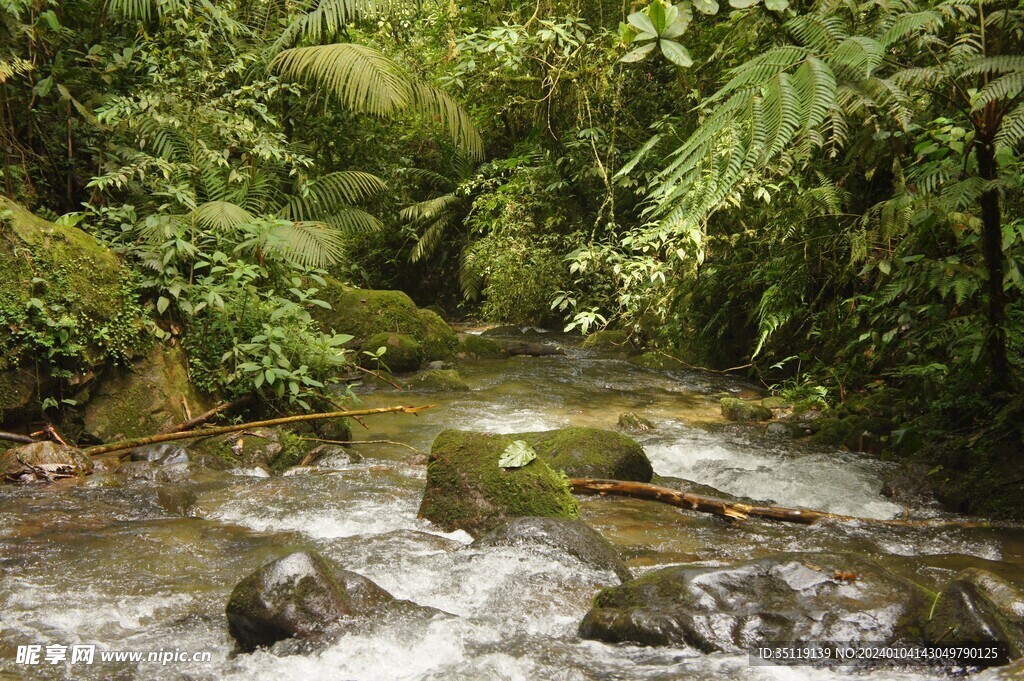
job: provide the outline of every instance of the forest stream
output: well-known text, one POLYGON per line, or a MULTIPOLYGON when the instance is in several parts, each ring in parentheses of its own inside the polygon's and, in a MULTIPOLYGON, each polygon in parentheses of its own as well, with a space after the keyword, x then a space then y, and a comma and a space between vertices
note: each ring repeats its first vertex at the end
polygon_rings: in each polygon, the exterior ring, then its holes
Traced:
MULTIPOLYGON (((416 516, 426 477, 423 455, 437 433, 446 428, 505 433, 583 426, 614 428, 619 413, 633 411, 654 422, 654 430, 637 435, 658 475, 685 478, 735 495, 851 515, 879 518, 898 517, 905 509, 879 493, 888 464, 857 453, 817 449, 722 420, 719 397, 753 394, 757 387, 719 374, 693 370, 657 372, 569 347, 565 356, 464 361, 459 368, 471 391, 442 393, 363 389, 359 399, 367 407, 407 404, 435 404, 424 413, 374 416, 355 432, 356 439, 391 442, 353 447, 362 460, 335 457, 275 478, 260 470, 215 471, 184 467, 179 479, 167 474, 158 482, 99 473, 79 484, 0 486, 0 664, 12 663, 19 644, 97 644, 99 650, 211 651, 213 661, 202 663, 112 663, 74 667, 74 678, 313 679, 935 679, 935 671, 883 669, 856 672, 805 667, 751 667, 747 655, 698 652, 682 648, 615 645, 581 639, 576 632, 598 589, 619 583, 617 577, 544 549, 526 546, 478 548, 465 532, 444 533, 416 516), (223 609, 237 581, 271 560, 303 549, 314 550, 402 598, 456 615, 426 623, 388 622, 367 633, 347 633, 325 649, 309 654, 277 655, 265 651, 234 656, 223 609)), ((672 564, 722 565, 783 552, 855 552, 934 591, 965 567, 980 567, 1024 587, 1024 532, 1019 530, 884 527, 849 524, 800 525, 752 520, 736 523, 639 499, 581 497, 581 518, 613 542, 635 574, 672 564)), ((45 665, 4 668, 0 678, 61 678, 71 667, 45 665)), ((938 509, 911 509, 916 517, 938 517, 938 509)))

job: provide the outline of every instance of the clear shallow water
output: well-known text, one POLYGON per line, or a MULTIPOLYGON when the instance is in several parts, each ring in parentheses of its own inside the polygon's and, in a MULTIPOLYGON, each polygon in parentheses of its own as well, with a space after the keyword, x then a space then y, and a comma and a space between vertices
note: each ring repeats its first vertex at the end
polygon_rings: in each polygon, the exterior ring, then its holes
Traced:
MULTIPOLYGON (((445 534, 415 516, 426 474, 420 459, 405 446, 362 445, 363 463, 326 464, 308 473, 284 477, 220 474, 179 486, 96 477, 84 487, 0 487, 0 678, 190 679, 810 679, 872 678, 821 669, 748 667, 746 656, 696 656, 686 650, 614 646, 577 639, 575 631, 597 589, 618 582, 614 576, 536 548, 471 548, 464 532, 445 534), (428 623, 386 622, 373 631, 347 635, 317 655, 278 656, 264 652, 232 658, 223 609, 233 584, 260 565, 298 549, 314 549, 373 580, 397 596, 456 615, 428 623), (15 648, 26 643, 61 644, 92 643, 111 651, 210 651, 211 662, 14 666, 15 648)), ((355 438, 394 440, 426 453, 434 436, 446 426, 505 433, 574 425, 612 428, 620 412, 633 410, 654 421, 658 429, 640 438, 659 474, 687 478, 735 494, 852 515, 888 517, 904 511, 878 494, 884 465, 857 455, 811 450, 720 422, 718 396, 748 392, 751 386, 701 372, 667 374, 638 369, 623 362, 576 354, 562 358, 525 358, 465 364, 460 370, 474 390, 455 394, 372 392, 363 396, 365 405, 436 404, 423 414, 371 417, 355 438)), ((1018 532, 971 529, 939 530, 838 525, 807 527, 757 521, 728 525, 716 518, 637 500, 585 498, 582 517, 618 545, 636 572, 683 561, 722 564, 783 551, 855 551, 933 589, 965 566, 982 566, 1019 583, 1024 571, 1024 537, 1018 532)), ((877 679, 922 679, 928 676, 885 671, 871 675, 877 679)))

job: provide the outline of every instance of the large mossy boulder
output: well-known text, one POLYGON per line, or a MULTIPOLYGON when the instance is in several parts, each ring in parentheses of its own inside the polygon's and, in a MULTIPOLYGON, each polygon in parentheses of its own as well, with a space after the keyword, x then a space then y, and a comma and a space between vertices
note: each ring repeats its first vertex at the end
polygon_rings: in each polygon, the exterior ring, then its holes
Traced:
POLYGON ((364 344, 364 350, 376 353, 383 347, 385 352, 376 359, 364 355, 361 359, 364 365, 371 369, 384 368, 393 373, 409 372, 418 370, 424 364, 425 356, 423 346, 411 336, 395 333, 382 333, 371 336, 364 344))
POLYGON ((435 438, 428 460, 426 487, 418 515, 449 531, 461 529, 474 536, 488 532, 514 517, 535 516, 576 519, 579 509, 564 477, 551 468, 539 457, 521 468, 502 469, 499 462, 505 450, 518 437, 446 429, 435 438))
POLYGON ((851 554, 793 553, 720 567, 675 566, 653 571, 620 586, 601 590, 580 626, 582 638, 656 646, 661 645, 686 646, 707 653, 721 651, 737 653, 768 641, 844 641, 854 645, 868 642, 889 643, 904 639, 919 640, 920 626, 932 601, 931 594, 867 560, 851 554))
POLYGON ((478 359, 499 359, 508 357, 508 352, 497 342, 492 339, 470 334, 463 339, 460 346, 460 352, 466 356, 478 359))
POLYGON ((532 444, 540 457, 555 470, 560 470, 570 477, 602 478, 632 481, 649 482, 653 474, 653 468, 642 447, 632 439, 618 432, 593 428, 573 427, 558 430, 527 434, 523 437, 532 444))
POLYGON ((334 569, 322 556, 309 552, 297 552, 265 565, 238 583, 230 595, 226 608, 229 631, 241 650, 248 652, 289 638, 329 640, 332 635, 368 629, 381 620, 395 613, 433 616, 440 611, 398 600, 370 580, 355 573, 334 569))
POLYGON ((144 344, 143 312, 138 303, 131 270, 110 250, 80 228, 48 222, 0 195, 0 422, 28 418, 39 414, 39 389, 48 390, 47 375, 37 384, 34 369, 30 378, 16 371, 20 361, 48 352, 60 365, 61 373, 87 372, 111 358, 123 359, 133 356, 144 344))
POLYGON ((452 369, 430 369, 415 374, 408 382, 409 388, 434 392, 448 392, 469 391, 470 387, 457 371, 452 369))
POLYGON ((399 333, 421 338, 425 331, 425 323, 415 303, 402 291, 353 289, 347 288, 338 282, 330 280, 320 296, 333 306, 331 310, 317 310, 316 315, 323 326, 354 336, 355 343, 360 346, 371 336, 381 333, 399 333))
POLYGON ((0 481, 35 481, 61 477, 87 475, 93 471, 93 460, 80 449, 49 441, 45 441, 21 446, 6 450, 0 456, 0 481))
POLYGON ((106 372, 91 391, 91 396, 83 411, 84 432, 101 441, 107 442, 156 434, 166 427, 185 421, 191 416, 185 411, 184 400, 188 403, 192 414, 203 413, 211 406, 206 398, 198 393, 190 383, 183 353, 179 347, 157 345, 144 357, 135 361, 131 367, 116 368, 106 372))
POLYGON ((447 360, 454 358, 459 348, 459 341, 456 333, 436 312, 426 309, 421 309, 419 314, 424 326, 424 332, 419 339, 424 351, 426 361, 447 360))
POLYGON ((512 520, 476 540, 473 547, 536 546, 563 553, 592 568, 613 572, 624 582, 633 577, 622 561, 615 547, 597 531, 581 521, 546 517, 525 517, 512 520))
POLYGON ((1006 643, 1010 659, 1024 658, 1024 593, 1004 580, 988 571, 976 568, 970 568, 960 572, 938 597, 926 630, 930 639, 950 644, 978 642, 1001 642, 1006 643))

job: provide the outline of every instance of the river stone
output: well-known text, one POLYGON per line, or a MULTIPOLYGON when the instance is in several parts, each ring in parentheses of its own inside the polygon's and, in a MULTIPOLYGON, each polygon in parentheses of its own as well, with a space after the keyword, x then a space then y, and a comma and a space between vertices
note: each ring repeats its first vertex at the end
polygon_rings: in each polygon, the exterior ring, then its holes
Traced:
POLYGON ((1001 641, 1008 645, 1010 659, 1024 658, 1024 593, 1004 580, 990 572, 977 568, 969 568, 960 572, 942 591, 935 606, 932 617, 925 626, 929 639, 951 644, 972 642, 1001 641))
POLYGON ((1024 658, 1011 663, 1007 665, 986 670, 970 677, 972 681, 1024 681, 1024 658))
POLYGON ((570 477, 604 478, 629 481, 650 482, 654 470, 642 447, 629 437, 615 431, 577 427, 544 432, 525 434, 523 438, 531 443, 540 457, 555 470, 562 470, 570 477))
MULTIPOLYGON (((421 367, 425 358, 424 350, 421 344, 410 336, 394 333, 382 333, 369 337, 364 346, 364 350, 376 353, 382 347, 387 349, 379 359, 379 363, 394 373, 415 371, 421 367)), ((374 369, 378 368, 378 361, 365 355, 360 360, 366 368, 374 369)))
POLYGON ((721 399, 721 408, 723 416, 728 420, 735 421, 764 421, 772 418, 772 411, 758 402, 726 397, 721 399))
POLYGON ((524 517, 514 519, 476 540, 472 546, 481 547, 537 545, 551 548, 566 553, 581 562, 594 568, 613 572, 624 582, 632 578, 631 573, 621 560, 614 546, 598 532, 581 521, 542 517, 524 517))
POLYGON ((378 333, 400 333, 422 338, 425 331, 425 324, 415 303, 402 291, 352 289, 331 278, 327 278, 325 285, 317 295, 332 306, 330 310, 318 308, 312 314, 325 330, 332 330, 354 336, 352 344, 367 349, 365 340, 378 333))
POLYGON ((6 450, 0 456, 0 479, 15 481, 45 480, 50 475, 87 475, 93 472, 93 462, 90 456, 80 449, 49 441, 24 445, 6 450))
POLYGON ((667 645, 691 647, 705 653, 720 651, 739 653, 766 641, 802 641, 825 640, 890 643, 913 633, 911 629, 924 617, 931 600, 923 589, 858 556, 848 554, 791 553, 722 567, 675 566, 653 571, 620 586, 602 590, 580 626, 580 637, 611 642, 629 642, 650 646, 667 645), (842 579, 852 572, 856 579, 842 579))
POLYGON ((433 391, 469 391, 470 387, 457 371, 449 369, 429 369, 414 375, 408 382, 408 387, 418 389, 433 391))
POLYGON ((480 359, 497 359, 507 357, 508 355, 504 348, 492 339, 470 334, 462 340, 460 348, 460 353, 469 357, 480 359))
POLYGON ((619 415, 617 422, 618 428, 624 431, 634 433, 642 433, 654 429, 654 424, 649 420, 633 412, 624 412, 619 415))
POLYGON ((550 356, 559 356, 565 354, 563 349, 555 345, 541 342, 534 342, 511 340, 499 342, 500 345, 509 356, 531 356, 535 357, 550 356))
POLYGON ((423 348, 426 360, 430 361, 449 360, 454 358, 459 348, 459 341, 456 333, 435 311, 423 309, 418 312, 424 326, 424 331, 420 341, 423 348))
POLYGON ((178 463, 185 463, 190 461, 189 455, 186 449, 181 445, 170 443, 160 443, 156 444, 145 445, 131 450, 130 457, 130 461, 148 461, 164 465, 178 463))
POLYGON ((335 569, 320 555, 310 552, 297 552, 263 566, 237 584, 230 596, 226 608, 229 630, 241 650, 247 652, 291 638, 328 642, 330 638, 351 631, 362 631, 393 617, 428 619, 443 612, 396 598, 372 581, 354 572, 335 569))
POLYGON ((132 368, 116 368, 106 372, 92 391, 83 413, 84 431, 99 441, 108 442, 152 435, 168 427, 185 421, 191 416, 184 410, 183 399, 187 401, 193 413, 203 412, 211 406, 193 387, 189 381, 184 354, 179 347, 162 346, 156 345, 147 356, 135 361, 132 368))
POLYGON ((539 457, 523 467, 511 469, 500 468, 499 461, 503 452, 518 437, 446 429, 434 440, 428 460, 426 488, 419 510, 419 516, 431 521, 447 531, 461 529, 476 537, 515 517, 532 516, 556 517, 574 519, 578 517, 578 505, 571 493, 565 480, 539 457))
POLYGON ((194 459, 203 460, 205 456, 222 461, 226 467, 247 468, 265 467, 276 473, 299 464, 315 444, 282 427, 257 427, 238 433, 233 433, 205 438, 189 446, 194 459))

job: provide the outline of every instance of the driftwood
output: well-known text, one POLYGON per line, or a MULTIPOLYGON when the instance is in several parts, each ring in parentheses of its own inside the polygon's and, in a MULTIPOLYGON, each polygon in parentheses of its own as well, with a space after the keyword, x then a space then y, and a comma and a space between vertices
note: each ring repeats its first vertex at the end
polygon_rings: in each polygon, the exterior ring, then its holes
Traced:
POLYGON ((682 491, 646 483, 586 478, 571 478, 573 492, 578 494, 623 496, 660 502, 684 509, 714 514, 733 520, 742 520, 752 517, 809 525, 822 521, 853 522, 877 525, 912 527, 1023 527, 1019 524, 975 521, 877 519, 842 515, 819 511, 772 506, 753 505, 697 495, 682 491))
POLYGON ((24 435, 2 431, 0 431, 0 440, 10 441, 25 444, 32 444, 40 441, 31 437, 24 435))
POLYGON ((225 403, 220 404, 209 410, 195 417, 166 429, 161 433, 174 433, 188 431, 193 429, 200 425, 204 424, 215 416, 226 411, 245 405, 253 401, 254 397, 250 394, 225 403))
POLYGON ((296 415, 292 416, 234 425, 201 429, 184 432, 160 434, 146 437, 132 439, 85 448, 83 451, 91 456, 96 456, 109 453, 130 450, 140 446, 187 439, 200 438, 236 432, 261 427, 271 427, 293 423, 343 417, 355 417, 386 413, 416 413, 432 407, 433 405, 423 406, 400 406, 369 409, 296 415))

